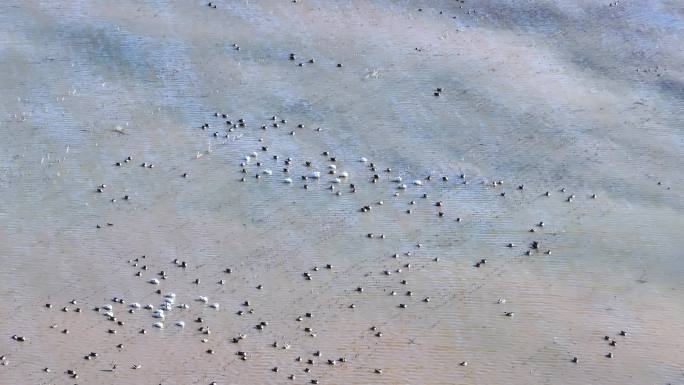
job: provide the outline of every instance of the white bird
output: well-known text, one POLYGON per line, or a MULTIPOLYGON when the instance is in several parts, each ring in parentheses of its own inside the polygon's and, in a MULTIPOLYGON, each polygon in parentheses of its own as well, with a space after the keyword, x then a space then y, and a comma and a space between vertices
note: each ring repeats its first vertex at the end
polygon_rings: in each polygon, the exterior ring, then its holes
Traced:
POLYGON ((178 321, 174 324, 177 326, 183 328, 185 327, 185 322, 183 321, 178 321))
POLYGON ((402 189, 402 190, 407 188, 408 187, 404 184, 402 184, 398 186, 398 189, 402 189))
POLYGON ((293 182, 291 178, 286 178, 282 181, 287 184, 291 184, 293 182))
POLYGON ((162 329, 164 328, 164 324, 161 322, 156 322, 152 325, 155 327, 162 329))
POLYGON ((146 309, 150 310, 154 308, 155 307, 151 304, 147 304, 143 307, 146 309))
POLYGON ((258 153, 255 151, 251 153, 251 155, 253 158, 257 158, 258 157, 258 153))
POLYGON ((399 176, 398 176, 394 178, 393 179, 392 181, 397 183, 401 183, 402 182, 402 178, 399 176))
POLYGON ((106 310, 110 311, 112 310, 112 306, 109 304, 107 304, 102 307, 102 308, 106 310))
POLYGON ((161 310, 166 311, 171 310, 171 304, 164 302, 166 303, 162 303, 159 307, 161 310))
POLYGON ((263 174, 268 175, 272 175, 272 170, 268 169, 264 169, 262 172, 263 174))
POLYGON ((184 309, 188 309, 191 307, 187 304, 180 304, 179 306, 178 304, 178 308, 184 309))
POLYGON ((163 310, 159 309, 157 310, 155 310, 154 314, 153 312, 153 317, 156 318, 164 319, 165 318, 165 314, 163 310))
POLYGON ((345 171, 339 174, 340 179, 341 178, 347 178, 349 175, 349 173, 345 171))
POLYGON ((207 303, 208 301, 208 297, 204 296, 199 296, 197 300, 202 302, 207 303))
POLYGON ((330 168, 328 169, 335 170, 337 169, 337 166, 333 164, 332 164, 328 166, 330 168))
POLYGON ((209 306, 212 308, 218 310, 220 306, 218 303, 214 303, 209 306))
POLYGON ((321 174, 319 173, 321 172, 315 171, 313 172, 311 172, 308 177, 310 178, 319 179, 321 174))
POLYGON ((157 285, 159 284, 159 280, 155 278, 151 279, 148 282, 152 284, 157 285))
POLYGON ((128 305, 130 306, 129 307, 137 309, 141 308, 141 305, 138 303, 132 303, 128 305))
POLYGON ((417 186, 421 186, 423 185, 422 181, 418 180, 414 180, 413 184, 417 186))
POLYGON ((365 163, 368 161, 367 158, 363 157, 362 156, 359 160, 360 162, 365 163))
POLYGON ((336 183, 338 184, 342 182, 343 181, 339 178, 335 178, 332 182, 332 183, 336 183))

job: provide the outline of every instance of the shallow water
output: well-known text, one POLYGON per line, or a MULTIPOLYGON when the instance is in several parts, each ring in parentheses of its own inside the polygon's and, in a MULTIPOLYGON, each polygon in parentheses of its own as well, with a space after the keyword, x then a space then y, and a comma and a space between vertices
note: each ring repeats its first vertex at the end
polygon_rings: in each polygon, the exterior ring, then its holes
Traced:
POLYGON ((217 1, 215 9, 189 1, 99 2, 8 1, 0 5, 0 221, 0 319, 1 384, 210 384, 296 383, 347 384, 579 384, 684 384, 683 206, 682 46, 683 9, 674 1, 623 3, 533 1, 523 5, 506 1, 465 2, 313 1, 217 1), (176 304, 189 303, 190 309, 173 309, 159 331, 149 309, 130 314, 111 298, 157 306, 164 300, 156 291, 177 293, 176 304), (329 158, 350 177, 330 191, 329 158), (91 309, 110 303, 122 327, 91 309), (247 122, 232 132, 215 111, 247 122), (146 282, 163 269, 169 277, 157 287, 146 282), (261 167, 252 160, 241 174, 243 157, 256 150, 261 167), (200 295, 220 304, 219 311, 195 300, 200 295), (322 171, 321 180, 300 180, 312 170, 322 171), (283 183, 286 157, 293 184, 283 183), (271 128, 273 115, 288 122, 271 128), (185 270, 173 264, 175 258, 189 263, 185 270), (250 353, 247 362, 234 354, 239 350, 250 353), (406 190, 390 180, 401 175, 406 190), (231 340, 241 333, 248 337, 235 345, 231 340), (332 367, 326 360, 348 358, 332 367), (253 177, 267 167, 273 174, 253 177), (374 173, 361 157, 377 165, 374 173), (196 329, 208 325, 210 336, 196 329), (96 351, 93 361, 82 357, 96 351))

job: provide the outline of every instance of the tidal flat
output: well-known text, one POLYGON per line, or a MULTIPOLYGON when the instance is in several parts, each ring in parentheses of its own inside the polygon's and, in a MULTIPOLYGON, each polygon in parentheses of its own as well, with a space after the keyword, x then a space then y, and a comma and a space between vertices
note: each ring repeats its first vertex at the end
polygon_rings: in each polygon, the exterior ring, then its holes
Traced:
POLYGON ((684 8, 679 1, 403 1, 373 0, 67 1, 11 0, 0 3, 0 372, 0 384, 407 384, 655 384, 684 384, 684 65, 684 8))

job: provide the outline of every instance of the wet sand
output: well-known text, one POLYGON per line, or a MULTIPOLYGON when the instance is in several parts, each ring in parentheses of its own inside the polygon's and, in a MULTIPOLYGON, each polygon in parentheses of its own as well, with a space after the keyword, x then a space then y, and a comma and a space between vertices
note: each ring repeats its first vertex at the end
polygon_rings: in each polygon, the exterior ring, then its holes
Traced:
POLYGON ((684 384, 684 261, 684 222, 683 55, 684 9, 675 1, 615 2, 421 2, 417 1, 265 1, 165 2, 8 1, 0 5, 0 263, 0 362, 0 384, 504 384, 684 384), (176 294, 163 320, 152 316, 172 293, 176 294))

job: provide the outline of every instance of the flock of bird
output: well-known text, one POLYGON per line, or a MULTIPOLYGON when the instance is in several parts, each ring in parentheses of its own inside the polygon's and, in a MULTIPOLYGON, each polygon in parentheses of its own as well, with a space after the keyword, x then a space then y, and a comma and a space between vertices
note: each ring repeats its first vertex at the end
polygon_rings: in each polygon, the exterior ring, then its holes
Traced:
MULTIPOLYGON (((382 194, 357 208, 349 215, 384 215, 377 208, 385 205, 385 199, 406 199, 406 207, 400 215, 411 215, 417 207, 434 207, 434 220, 460 223, 465 219, 447 212, 445 199, 432 199, 429 188, 441 184, 458 184, 468 188, 473 179, 460 171, 437 175, 427 172, 420 176, 408 176, 389 165, 380 166, 381 160, 368 159, 360 154, 352 159, 344 159, 329 149, 321 148, 317 153, 301 154, 297 157, 281 157, 275 149, 279 144, 267 134, 272 131, 290 134, 277 136, 280 142, 303 131, 318 133, 324 130, 320 127, 310 128, 304 123, 293 125, 281 117, 273 116, 255 124, 233 114, 217 111, 198 125, 198 134, 225 140, 238 132, 258 138, 258 146, 249 150, 239 159, 235 159, 236 173, 230 189, 252 188, 257 190, 263 182, 275 179, 284 195, 291 189, 316 190, 309 193, 337 196, 356 193, 371 184, 384 186, 382 194), (354 172, 361 164, 362 173, 354 172)), ((196 335, 198 341, 207 346, 205 353, 209 355, 228 351, 242 361, 252 360, 253 352, 241 348, 243 341, 283 320, 258 318, 245 330, 228 331, 235 337, 219 341, 212 335, 213 327, 210 314, 219 314, 223 317, 246 317, 260 312, 248 298, 242 298, 238 309, 225 306, 225 298, 213 298, 206 294, 196 295, 174 291, 174 275, 172 269, 190 269, 193 265, 192 257, 159 262, 159 257, 139 255, 126 260, 127 265, 134 270, 133 274, 148 283, 157 297, 156 301, 146 303, 132 295, 127 298, 115 297, 87 309, 76 299, 67 304, 44 303, 45 310, 78 313, 88 311, 97 312, 102 333, 112 334, 111 344, 123 352, 126 345, 116 337, 123 330, 135 330, 141 337, 157 329, 160 334, 171 328, 196 335), (146 318, 130 318, 129 314, 143 313, 146 318), (190 309, 194 309, 198 315, 190 317, 190 309), (168 267, 153 269, 161 263, 168 267)), ((328 368, 345 365, 354 358, 336 352, 302 351, 294 342, 274 342, 261 348, 291 351, 291 359, 298 364, 298 371, 275 366, 269 369, 272 375, 291 380, 304 379, 305 383, 318 384, 323 382, 317 375, 328 368)), ((388 293, 401 299, 395 307, 402 310, 426 305, 437 298, 433 294, 425 293, 419 295, 407 281, 414 266, 410 261, 412 250, 390 254, 391 266, 377 273, 385 276, 400 275, 397 287, 388 293)), ((501 247, 520 250, 520 256, 552 255, 552 246, 535 239, 512 240, 501 247)), ((216 281, 211 277, 197 277, 192 282, 201 291, 206 283, 227 286, 245 284, 230 278, 236 271, 236 267, 226 266, 219 272, 224 277, 216 281)), ((311 312, 304 312, 294 320, 303 326, 296 332, 311 337, 317 336, 316 316, 311 312)), ((526 185, 502 180, 483 182, 496 191, 499 199, 506 199, 507 190, 526 191, 526 185)), ((596 193, 586 197, 578 197, 563 188, 531 193, 550 198, 558 193, 567 205, 578 199, 598 199, 596 193)), ((354 311, 367 291, 362 281, 351 287, 346 311, 354 311)), ((131 155, 121 160, 113 160, 112 165, 119 168, 137 166, 150 170, 158 166, 149 162, 136 162, 131 155)), ((140 370, 144 366, 134 357, 125 356, 127 363, 112 365, 109 371, 140 370)), ((94 193, 101 194, 114 204, 119 198, 125 201, 133 199, 130 195, 108 196, 109 184, 103 183, 93 188, 94 193)), ((381 240, 402 238, 403 234, 387 234, 383 232, 369 232, 358 235, 364 238, 381 240)), ((337 267, 329 263, 301 272, 304 281, 312 281, 316 271, 333 270, 337 267)), ((74 379, 79 379, 80 370, 76 367, 54 368, 44 367, 45 373, 56 370, 74 379)), ((627 336, 625 329, 604 337, 609 349, 616 347, 619 338, 627 336)), ((525 228, 532 236, 544 230, 544 220, 525 228)), ((101 360, 102 352, 83 352, 83 361, 101 360)), ((372 337, 383 338, 383 331, 376 325, 366 325, 372 337)), ((485 268, 489 260, 478 257, 472 261, 473 268, 485 268)), ((30 341, 32 336, 12 334, 11 339, 19 343, 30 341)), ((369 375, 383 375, 383 367, 367 368, 369 375)), ((502 310, 498 315, 504 317, 514 317, 514 310, 502 310)), ((55 324, 49 327, 67 335, 70 331, 55 324)), ((446 92, 441 86, 430 91, 437 97, 446 92)), ((189 170, 177 175, 182 178, 191 178, 195 175, 189 170)), ((567 360, 576 364, 581 360, 578 356, 571 356, 567 360)), ((297 54, 291 53, 285 60, 296 60, 297 54)), ((458 365, 466 366, 470 363, 464 358, 458 365)), ((606 351, 606 358, 613 358, 613 351, 606 351)), ((2 355, 0 362, 7 366, 8 360, 2 355)), ((507 299, 499 298, 497 302, 504 306, 507 299)), ((435 257, 430 261, 437 265, 441 258, 435 257)), ((414 240, 417 249, 421 248, 420 240, 414 240)), ((255 290, 262 291, 265 287, 260 283, 255 290)))
MULTIPOLYGON (((149 267, 147 255, 127 259, 127 264, 136 270, 133 274, 149 283, 158 297, 157 303, 141 303, 135 298, 114 297, 108 302, 91 308, 101 316, 103 333, 115 335, 123 328, 135 328, 140 335, 148 334, 151 328, 163 330, 170 327, 182 330, 191 325, 190 333, 196 334, 201 343, 213 346, 205 350, 206 354, 214 354, 220 349, 230 349, 243 361, 249 360, 252 354, 240 348, 240 343, 254 333, 261 333, 278 320, 260 320, 250 329, 234 331, 235 336, 227 341, 212 341, 212 326, 204 314, 188 319, 188 309, 200 307, 200 314, 226 312, 225 316, 244 316, 258 312, 247 297, 243 300, 239 309, 227 309, 221 305, 222 298, 210 298, 206 294, 192 298, 182 293, 175 293, 171 288, 175 285, 167 269, 188 269, 193 261, 176 259, 167 261, 169 268, 155 271, 149 267), (143 312, 149 316, 149 322, 131 325, 125 321, 126 315, 143 312)), ((238 173, 233 189, 251 183, 258 188, 261 179, 280 178, 283 195, 292 188, 307 189, 314 185, 318 187, 318 193, 326 193, 338 196, 342 194, 354 194, 368 184, 385 184, 388 197, 400 198, 408 190, 413 189, 425 203, 436 208, 435 220, 461 222, 463 218, 446 216, 444 200, 432 200, 425 187, 429 185, 450 183, 452 175, 436 175, 428 174, 418 178, 405 178, 391 167, 381 167, 363 156, 353 160, 362 164, 365 175, 354 175, 340 165, 346 162, 328 150, 298 159, 278 157, 263 138, 257 139, 260 146, 236 161, 238 173)), ((289 124, 286 120, 273 116, 266 124, 250 125, 244 118, 232 119, 228 114, 216 112, 213 116, 213 121, 200 124, 201 133, 211 129, 211 137, 227 137, 237 130, 242 130, 246 133, 281 129, 289 124)), ((338 355, 328 356, 317 350, 308 358, 290 344, 277 342, 263 348, 293 350, 293 361, 303 363, 302 374, 308 383, 317 384, 321 381, 313 376, 313 368, 317 365, 336 366, 346 364, 350 358, 338 355)), ((434 298, 426 294, 416 299, 414 291, 398 288, 390 292, 390 296, 402 296, 406 299, 397 304, 398 310, 429 303, 434 298)), ((403 257, 410 258, 413 251, 391 254, 391 259, 397 260, 395 267, 382 270, 381 275, 401 274, 405 278, 412 268, 411 262, 398 261, 403 257)), ((521 245, 522 255, 551 254, 551 248, 537 240, 521 245)), ((312 337, 316 336, 314 316, 310 311, 296 318, 297 322, 308 321, 301 331, 312 337)), ((355 215, 374 215, 374 207, 384 205, 383 197, 359 207, 355 215)), ((221 273, 226 277, 213 283, 219 285, 238 285, 229 278, 234 272, 234 267, 225 267, 221 273)), ((349 289, 358 294, 348 305, 349 312, 354 310, 358 301, 363 301, 364 285, 349 289)), ((311 280, 314 271, 335 269, 331 263, 301 273, 305 281, 311 280)), ((78 300, 60 307, 62 312, 82 313, 78 300)), ((493 188, 500 188, 499 199, 505 199, 504 180, 487 183, 493 188)), ((456 173, 455 178, 464 188, 468 187, 469 179, 464 173, 456 173)), ((75 380, 80 376, 77 368, 58 368, 75 380)), ((93 351, 84 353, 83 359, 89 361, 98 359, 100 353, 93 351)), ((541 220, 528 230, 531 234, 543 230, 545 223, 541 220)), ((363 236, 369 239, 387 239, 385 233, 368 233, 363 236)), ((113 163, 114 167, 122 167, 133 162, 132 156, 113 163)), ((571 203, 576 196, 560 189, 564 202, 571 203)), ((473 268, 483 268, 487 263, 487 258, 480 258, 473 262, 473 268)), ((407 203, 406 215, 410 215, 418 202, 414 198, 407 203)), ((373 336, 380 338, 384 333, 375 326, 368 325, 373 336)), ((93 190, 99 194, 104 194, 109 186, 103 183, 93 190)), ((30 336, 13 335, 12 339, 18 342, 29 341, 30 336)), ((284 377, 294 381, 300 373, 285 372, 284 377)), ((136 370, 143 367, 131 357, 130 369, 136 370)), ((616 339, 606 335, 610 348, 617 345, 616 339)), ((372 368, 372 375, 383 374, 383 368, 372 368)), ((155 164, 144 162, 138 166, 145 168, 154 168, 155 164)), ((124 343, 112 340, 118 350, 124 349, 124 343)), ((503 311, 500 316, 513 317, 514 311, 503 311)), ((191 282, 199 287, 203 281, 199 276, 191 282)), ((278 366, 270 368, 273 373, 284 372, 278 366)), ((504 247, 517 248, 518 243, 510 242, 504 247)), ((399 284, 405 287, 409 286, 406 279, 400 279, 399 284)), ((543 191, 540 196, 551 197, 551 191, 543 191)), ((297 124, 297 130, 305 130, 305 124, 297 124)), ((179 177, 188 178, 191 174, 185 171, 179 177)), ((524 190, 525 186, 521 183, 513 189, 524 190)), ((573 356, 570 362, 579 363, 579 357, 573 356)), ((506 299, 499 297, 498 304, 506 304, 506 299)), ((53 304, 47 302, 45 309, 53 309, 53 304)), ((466 367, 469 361, 463 360, 459 364, 466 367)), ((617 333, 624 337, 628 333, 624 330, 617 333)), ((586 199, 598 199, 595 193, 586 199)), ((612 358, 614 353, 608 352, 605 357, 612 358)), ((441 259, 436 257, 432 261, 437 264, 441 259)), ((62 329, 61 333, 68 334, 69 329, 62 329)), ((312 132, 320 132, 321 128, 314 128, 312 132)), ((118 370, 115 363, 110 371, 118 370)), ((125 201, 131 198, 127 195, 122 197, 125 201)), ((421 248, 421 244, 416 242, 416 248, 421 248)), ((110 202, 116 202, 116 198, 110 198, 110 202)), ((263 290, 261 283, 256 289, 263 290)), ((46 367, 45 372, 52 370, 46 367)))

